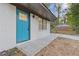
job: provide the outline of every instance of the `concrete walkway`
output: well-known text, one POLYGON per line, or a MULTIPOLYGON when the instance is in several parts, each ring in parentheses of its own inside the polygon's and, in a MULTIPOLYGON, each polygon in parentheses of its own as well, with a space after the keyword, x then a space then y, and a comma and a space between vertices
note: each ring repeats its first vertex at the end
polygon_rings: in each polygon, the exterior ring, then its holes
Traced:
POLYGON ((72 35, 60 34, 53 33, 52 35, 59 37, 67 38, 75 40, 79 40, 79 35, 72 35))
POLYGON ((38 52, 45 47, 51 42, 58 37, 56 36, 52 34, 53 35, 48 36, 44 38, 31 41, 31 40, 26 42, 26 43, 23 44, 18 46, 18 50, 19 49, 27 55, 32 56, 36 54, 38 52))
POLYGON ((28 41, 23 44, 19 45, 18 47, 17 45, 18 49, 19 49, 27 55, 32 56, 36 54, 38 52, 45 47, 51 42, 58 37, 68 38, 71 39, 75 40, 79 40, 79 36, 70 35, 60 34, 56 34, 55 33, 51 34, 51 35, 41 39, 33 40, 28 41))

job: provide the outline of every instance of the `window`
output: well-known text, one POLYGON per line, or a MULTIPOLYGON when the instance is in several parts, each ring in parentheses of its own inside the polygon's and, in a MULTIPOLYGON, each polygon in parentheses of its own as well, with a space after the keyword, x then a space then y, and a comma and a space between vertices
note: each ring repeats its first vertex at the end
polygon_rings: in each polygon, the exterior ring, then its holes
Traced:
POLYGON ((47 21, 43 19, 39 18, 39 30, 43 30, 47 29, 47 21))
POLYGON ((39 30, 42 30, 42 24, 43 26, 42 21, 42 20, 43 19, 39 18, 39 30))
POLYGON ((47 21, 43 19, 43 29, 47 29, 47 21))
POLYGON ((23 21, 26 21, 27 19, 27 14, 26 14, 22 12, 20 12, 19 15, 19 19, 23 21))

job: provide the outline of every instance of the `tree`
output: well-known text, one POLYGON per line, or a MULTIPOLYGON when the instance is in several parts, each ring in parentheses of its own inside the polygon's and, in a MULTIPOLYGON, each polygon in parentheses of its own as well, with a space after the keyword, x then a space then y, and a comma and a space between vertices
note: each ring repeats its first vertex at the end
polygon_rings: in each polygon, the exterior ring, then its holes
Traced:
POLYGON ((57 18, 58 22, 59 25, 60 14, 61 10, 61 4, 59 3, 56 4, 57 8, 58 16, 57 18))
POLYGON ((68 13, 67 14, 68 24, 70 24, 74 30, 78 33, 79 33, 79 4, 75 3, 74 3, 70 4, 69 8, 70 6, 68 13))

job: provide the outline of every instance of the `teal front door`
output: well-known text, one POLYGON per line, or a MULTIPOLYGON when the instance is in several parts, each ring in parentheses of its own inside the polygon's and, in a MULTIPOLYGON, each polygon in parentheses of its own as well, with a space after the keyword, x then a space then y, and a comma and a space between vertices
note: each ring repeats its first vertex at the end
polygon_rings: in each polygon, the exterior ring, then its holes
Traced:
POLYGON ((30 29, 28 28, 30 28, 29 24, 30 26, 29 22, 30 18, 29 20, 29 12, 28 11, 24 11, 17 9, 16 10, 16 43, 18 43, 26 41, 30 39, 29 37, 30 37, 29 33, 30 29))

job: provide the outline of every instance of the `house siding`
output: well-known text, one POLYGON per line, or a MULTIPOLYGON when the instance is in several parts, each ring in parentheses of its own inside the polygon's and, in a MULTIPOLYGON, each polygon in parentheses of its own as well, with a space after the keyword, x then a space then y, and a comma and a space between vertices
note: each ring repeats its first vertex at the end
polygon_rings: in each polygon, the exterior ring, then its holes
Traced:
POLYGON ((31 36, 31 40, 34 40, 43 38, 49 35, 50 35, 50 23, 51 22, 47 21, 47 29, 41 30, 39 30, 39 19, 43 19, 35 15, 35 18, 31 17, 34 15, 32 14, 30 14, 30 23, 31 31, 30 29, 31 36))
MULTIPOLYGON (((14 47, 22 44, 26 42, 27 41, 17 44, 16 43, 16 6, 10 4, 4 3, 6 4, 0 4, 0 51, 1 51, 13 48, 14 47)), ((51 22, 47 21, 47 29, 45 30, 39 30, 39 20, 38 22, 39 18, 39 17, 36 16, 34 19, 32 16, 32 14, 30 14, 30 40, 29 41, 33 40, 40 39, 49 35, 50 35, 50 23, 51 22)), ((42 19, 41 17, 40 19, 42 19)))
POLYGON ((0 51, 9 49, 15 46, 16 44, 16 7, 10 4, 0 4, 0 51))

